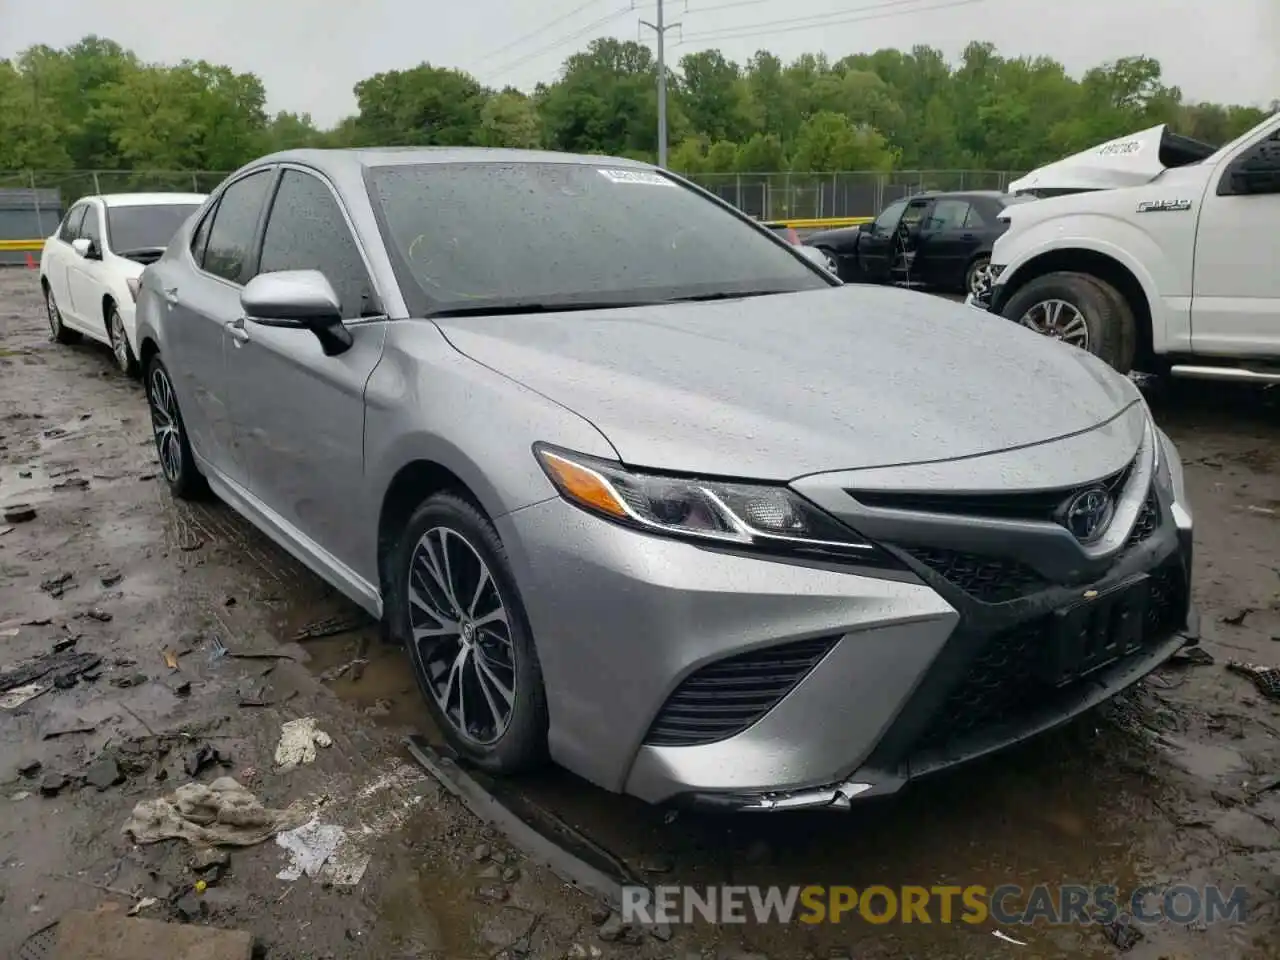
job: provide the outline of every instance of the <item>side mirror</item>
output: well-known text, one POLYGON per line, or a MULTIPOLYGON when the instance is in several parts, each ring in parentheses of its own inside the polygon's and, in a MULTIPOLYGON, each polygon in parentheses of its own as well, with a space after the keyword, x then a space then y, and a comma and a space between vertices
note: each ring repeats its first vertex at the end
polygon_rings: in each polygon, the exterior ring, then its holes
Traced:
POLYGON ((72 241, 72 249, 81 259, 97 259, 98 255, 94 244, 92 240, 87 238, 78 238, 72 241))
POLYGON ((327 356, 334 356, 347 350, 353 343, 352 335, 343 324, 340 300, 324 274, 315 270, 294 270, 260 274, 252 279, 242 291, 240 299, 247 318, 260 325, 307 328, 316 336, 327 356))

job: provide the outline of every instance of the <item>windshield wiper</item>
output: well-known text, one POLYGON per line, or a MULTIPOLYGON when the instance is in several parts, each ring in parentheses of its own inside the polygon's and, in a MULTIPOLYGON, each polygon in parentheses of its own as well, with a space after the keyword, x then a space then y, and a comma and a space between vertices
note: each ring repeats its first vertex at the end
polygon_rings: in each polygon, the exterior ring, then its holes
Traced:
POLYGON ((669 301, 613 301, 574 301, 562 303, 550 302, 532 302, 496 304, 481 304, 443 308, 427 313, 428 318, 442 318, 476 316, 494 316, 526 314, 548 312, 562 312, 613 309, 655 305, 669 301))
POLYGON ((663 303, 696 302, 735 299, 741 299, 790 293, 799 291, 780 289, 766 289, 741 292, 719 292, 676 297, 662 301, 663 303))

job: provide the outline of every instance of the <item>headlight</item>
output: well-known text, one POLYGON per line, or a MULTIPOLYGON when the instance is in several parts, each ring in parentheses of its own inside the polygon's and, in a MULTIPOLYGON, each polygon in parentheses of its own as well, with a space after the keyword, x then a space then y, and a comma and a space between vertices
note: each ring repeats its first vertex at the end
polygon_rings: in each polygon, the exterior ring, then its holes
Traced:
POLYGON ((534 454, 562 497, 580 508, 619 523, 658 534, 764 549, 838 553, 858 562, 884 563, 889 559, 878 548, 786 487, 671 477, 633 471, 614 463, 538 444, 534 454))

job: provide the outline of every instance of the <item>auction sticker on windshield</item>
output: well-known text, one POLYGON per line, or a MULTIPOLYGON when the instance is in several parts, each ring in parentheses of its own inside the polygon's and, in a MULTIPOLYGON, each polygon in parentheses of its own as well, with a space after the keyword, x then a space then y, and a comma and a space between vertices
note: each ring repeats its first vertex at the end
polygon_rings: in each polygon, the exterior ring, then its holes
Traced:
POLYGON ((607 179, 615 183, 647 185, 675 186, 673 182, 659 174, 643 170, 607 169, 599 169, 598 172, 607 179))

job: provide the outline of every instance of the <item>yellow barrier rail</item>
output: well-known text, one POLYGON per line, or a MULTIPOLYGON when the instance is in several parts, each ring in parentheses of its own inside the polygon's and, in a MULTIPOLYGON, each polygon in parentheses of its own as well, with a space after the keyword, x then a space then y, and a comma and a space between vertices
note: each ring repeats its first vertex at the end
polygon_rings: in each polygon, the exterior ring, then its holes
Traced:
POLYGON ((19 251, 38 252, 42 251, 45 242, 43 239, 35 240, 8 240, 0 239, 0 252, 9 251, 19 251))
POLYGON ((874 221, 874 217, 864 216, 862 217, 824 218, 808 219, 792 219, 764 221, 764 225, 774 227, 780 226, 798 229, 819 229, 855 226, 874 221))

